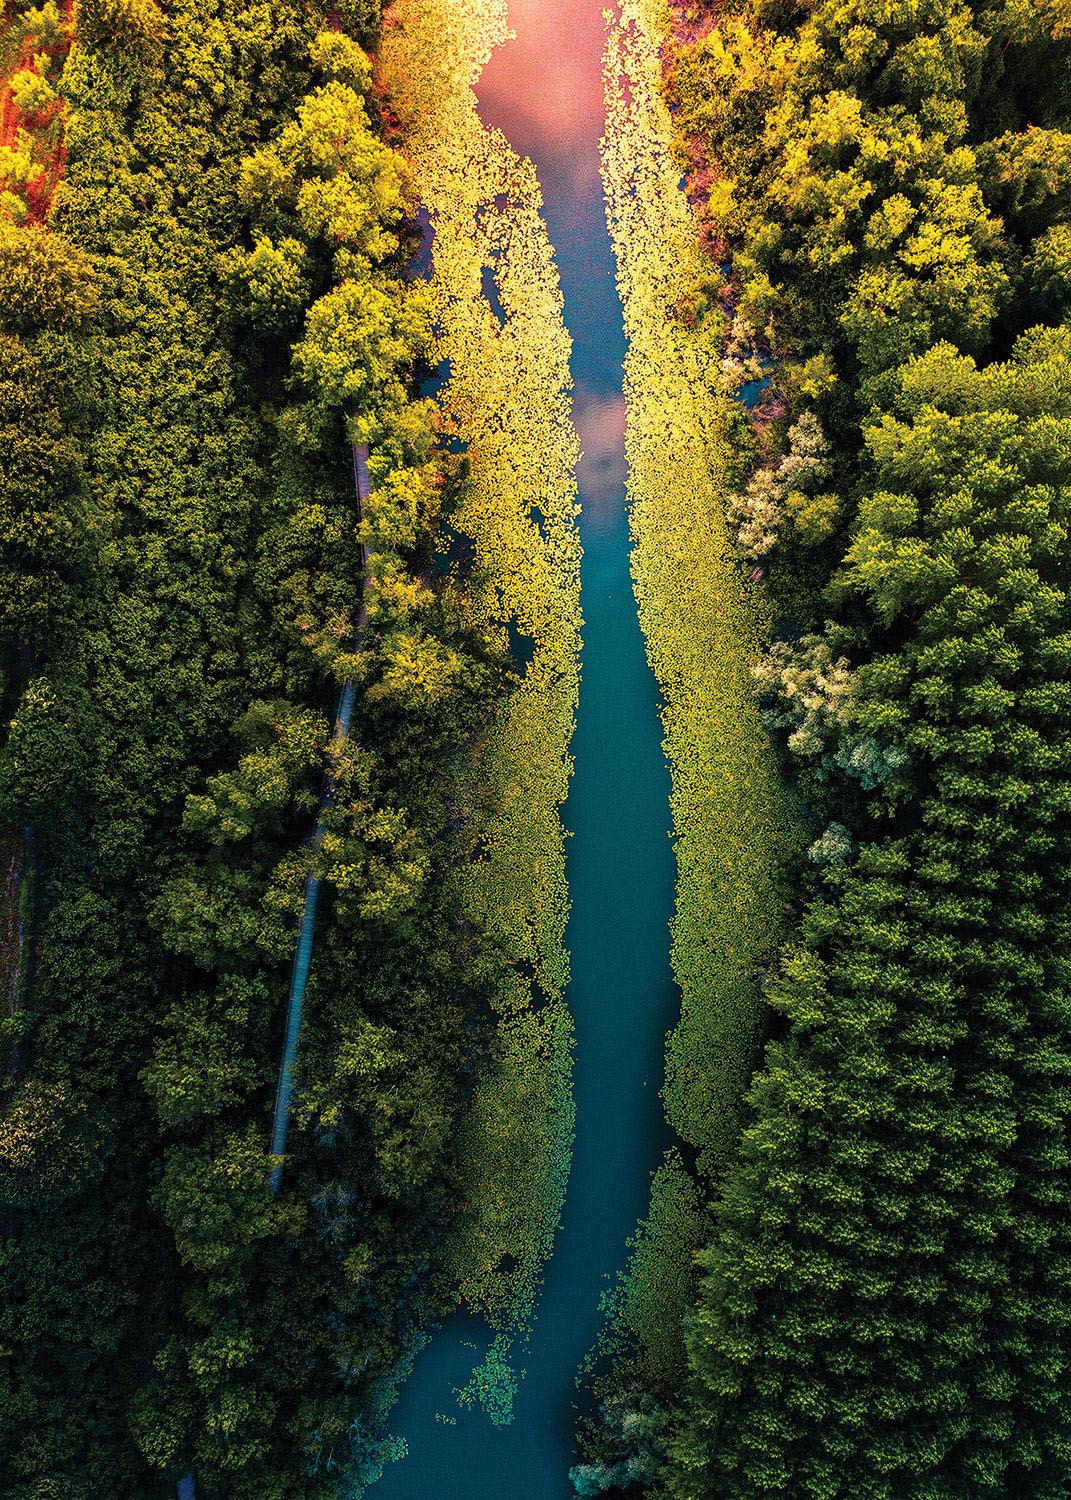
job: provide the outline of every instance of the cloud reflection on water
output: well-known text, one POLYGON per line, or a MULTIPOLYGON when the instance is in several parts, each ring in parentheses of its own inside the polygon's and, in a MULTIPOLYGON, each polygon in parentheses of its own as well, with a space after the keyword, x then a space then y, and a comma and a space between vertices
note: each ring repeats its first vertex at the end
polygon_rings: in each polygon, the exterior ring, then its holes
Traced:
POLYGON ((509 0, 509 19, 518 36, 494 52, 477 85, 481 117, 488 123, 504 127, 512 145, 523 154, 533 156, 545 168, 553 157, 569 174, 576 186, 581 188, 598 180, 597 146, 604 124, 604 104, 601 77, 603 29, 592 25, 592 0, 558 0, 551 6, 543 0, 509 0))
POLYGON ((574 395, 573 417, 583 452, 577 472, 586 528, 611 526, 617 522, 621 514, 626 468, 624 451, 625 405, 623 395, 595 394, 579 384, 574 395))
POLYGON ((598 146, 606 122, 601 72, 604 30, 591 0, 509 0, 509 21, 518 36, 495 50, 476 86, 480 112, 485 123, 500 127, 515 150, 535 160, 543 193, 546 218, 566 295, 566 320, 574 339, 573 373, 576 381, 573 418, 584 454, 577 471, 585 532, 592 528, 605 532, 620 522, 623 507, 625 406, 621 390, 621 364, 624 348, 612 253, 606 231, 598 146))

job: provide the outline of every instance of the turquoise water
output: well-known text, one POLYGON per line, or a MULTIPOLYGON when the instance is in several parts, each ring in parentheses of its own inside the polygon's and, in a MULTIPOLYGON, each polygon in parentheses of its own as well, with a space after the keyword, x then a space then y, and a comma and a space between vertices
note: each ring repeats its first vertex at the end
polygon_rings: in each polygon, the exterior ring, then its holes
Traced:
POLYGON ((663 756, 656 687, 648 668, 631 588, 624 492, 622 369, 624 339, 599 180, 601 0, 521 0, 510 8, 519 39, 499 50, 480 86, 481 114, 536 162, 565 296, 565 319, 574 341, 575 416, 587 456, 581 466, 584 646, 573 780, 566 812, 571 913, 567 936, 573 974, 567 998, 575 1021, 576 1142, 563 1219, 537 1309, 511 1425, 496 1428, 482 1411, 461 1410, 455 1398, 491 1341, 486 1328, 459 1313, 420 1354, 393 1414, 391 1428, 410 1448, 369 1491, 370 1500, 560 1500, 570 1496, 577 1372, 602 1327, 598 1303, 627 1259, 626 1243, 646 1208, 651 1173, 661 1157, 666 1137, 659 1097, 664 1037, 678 1010, 668 957, 675 870, 668 833, 669 779, 663 756))

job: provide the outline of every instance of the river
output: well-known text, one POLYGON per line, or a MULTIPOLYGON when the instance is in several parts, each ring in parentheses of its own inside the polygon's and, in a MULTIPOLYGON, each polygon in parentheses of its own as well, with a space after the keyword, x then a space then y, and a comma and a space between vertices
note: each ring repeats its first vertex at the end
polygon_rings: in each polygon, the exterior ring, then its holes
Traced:
POLYGON ((574 417, 585 453, 578 472, 581 499, 583 652, 573 780, 565 812, 571 911, 567 935, 572 975, 567 998, 575 1023, 576 1140, 563 1217, 528 1343, 518 1356, 523 1371, 511 1425, 494 1426, 482 1409, 461 1409, 455 1398, 490 1343, 490 1334, 470 1317, 458 1314, 423 1349, 392 1413, 391 1429, 408 1443, 408 1456, 390 1466, 369 1492, 370 1500, 560 1500, 571 1495, 577 1373, 601 1331, 600 1299, 627 1261, 627 1241, 646 1210, 650 1180, 667 1140, 659 1095, 665 1034, 676 1018, 678 1000, 668 961, 675 872, 669 830, 669 775, 662 752, 657 690, 647 664, 629 573, 630 542, 624 492, 623 328, 600 180, 602 0, 511 0, 510 19, 518 37, 497 51, 478 85, 481 114, 536 164, 564 294, 565 319, 573 340, 574 417))

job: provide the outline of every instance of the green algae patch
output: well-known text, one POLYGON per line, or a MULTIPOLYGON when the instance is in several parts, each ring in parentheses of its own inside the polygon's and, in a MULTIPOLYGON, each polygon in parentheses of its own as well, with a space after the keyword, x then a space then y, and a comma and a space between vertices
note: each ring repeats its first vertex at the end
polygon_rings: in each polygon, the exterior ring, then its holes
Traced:
POLYGON ((561 807, 567 793, 578 688, 580 554, 575 477, 578 447, 570 416, 569 340, 534 167, 479 119, 473 87, 492 49, 510 36, 501 0, 401 0, 386 15, 381 54, 381 75, 400 120, 431 231, 430 294, 435 331, 429 363, 449 371, 440 391, 442 438, 467 456, 468 474, 450 523, 471 557, 457 588, 457 604, 485 639, 497 639, 505 656, 511 638, 526 641, 528 661, 456 772, 457 890, 497 1020, 459 1136, 461 1212, 446 1252, 462 1300, 489 1322, 496 1335, 491 1353, 462 1395, 483 1403, 498 1421, 508 1420, 511 1406, 510 1344, 526 1329, 564 1200, 573 1129, 571 1086, 572 1025, 563 999, 568 972, 564 935, 568 906, 561 807))
POLYGON ((759 972, 776 950, 784 906, 779 872, 797 839, 789 804, 756 705, 752 670, 770 626, 764 596, 738 567, 726 520, 732 454, 726 431, 729 403, 716 390, 722 328, 719 314, 696 318, 697 299, 711 277, 672 155, 671 121, 659 89, 661 13, 649 0, 627 0, 610 29, 606 58, 607 125, 603 146, 604 183, 629 347, 625 368, 626 440, 634 586, 650 661, 664 698, 663 723, 672 776, 672 809, 679 885, 672 937, 674 971, 683 995, 680 1021, 668 1040, 665 1100, 670 1123, 697 1155, 701 1173, 714 1177, 737 1136, 744 1092, 757 1059, 762 1033, 759 972))

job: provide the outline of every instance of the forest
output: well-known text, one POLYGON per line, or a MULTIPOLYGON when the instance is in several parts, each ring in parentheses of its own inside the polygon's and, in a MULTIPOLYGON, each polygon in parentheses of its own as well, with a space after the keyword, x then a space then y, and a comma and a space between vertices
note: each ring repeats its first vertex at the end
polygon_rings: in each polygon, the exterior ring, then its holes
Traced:
MULTIPOLYGON (((631 1432, 619 1414, 651 1360, 634 1349, 622 1358, 579 1487, 594 1494, 636 1477, 675 1497, 1060 1497, 1069 1493, 1067 1371, 1068 1072, 1067 869, 1071 785, 1068 753, 1069 291, 1068 23, 1063 8, 864 4, 679 6, 661 55, 660 82, 711 273, 683 310, 714 346, 727 456, 715 461, 739 567, 768 601, 769 641, 753 669, 759 709, 809 832, 779 952, 759 964, 754 1001, 770 1042, 747 1090, 742 1132, 713 1178, 704 1162, 710 1131, 697 1144, 703 1248, 681 1356, 631 1432)), ((707 840, 704 851, 735 881, 744 865, 707 840)), ((723 1049, 707 1049, 707 1077, 721 1077, 723 1049)))
MULTIPOLYGON (((523 133, 526 80, 512 73, 504 125, 480 83, 537 22, 521 0, 5 0, 0 48, 0 1500, 480 1500, 648 1493, 652 1500, 1069 1500, 1071 1492, 1071 194, 1071 13, 1061 0, 621 0, 611 13, 547 0, 565 64, 573 20, 605 47, 591 122, 568 113, 560 161, 545 134, 570 91, 536 78, 543 132, 523 133), (638 828, 635 793, 615 784, 585 822, 604 550, 632 572, 626 600, 669 790, 675 909, 663 943, 674 1014, 648 1069, 662 1133, 622 1094, 622 1135, 592 1145, 627 1166, 649 1208, 589 1292, 554 1280, 614 1203, 578 1195, 590 1089, 574 849, 607 819, 638 828), (583 420, 595 344, 582 296, 595 274, 591 203, 615 270, 622 334, 619 532, 597 513, 583 420), (488 1339, 416 1420, 405 1401, 460 1316, 488 1339), (541 1329, 561 1324, 590 1346, 580 1370, 541 1329)), ((655 997, 595 991, 626 1037, 655 997)), ((626 941, 638 908, 597 909, 606 954, 626 941)))
POLYGON ((439 543, 470 485, 463 460, 437 448, 438 411, 415 391, 432 312, 422 283, 405 278, 415 207, 412 183, 373 85, 367 53, 379 18, 359 6, 342 18, 271 4, 160 13, 149 3, 80 10, 73 23, 52 4, 13 15, 4 38, 25 157, 63 150, 63 175, 48 213, 20 187, 36 178, 8 152, 9 210, 0 251, 4 326, 4 745, 0 783, 13 860, 33 867, 33 973, 5 1021, 3 1493, 14 1496, 149 1495, 193 1464, 206 1494, 333 1495, 351 1466, 375 1458, 363 1437, 413 1325, 448 1297, 440 1241, 462 1211, 453 1134, 475 1062, 495 1047, 494 997, 519 962, 506 943, 480 942, 478 914, 450 878, 458 845, 459 764, 487 734, 516 680, 504 624, 476 606, 439 543), (295 923, 311 860, 325 887, 283 1191, 271 1196, 268 1124, 295 923), (326 764, 337 785, 318 850, 309 843, 326 764), (367 447, 372 498, 359 514, 350 449, 367 447), (351 734, 332 729, 344 683, 358 687, 351 734), (47 136, 62 96, 62 146, 47 136))

